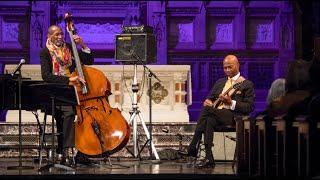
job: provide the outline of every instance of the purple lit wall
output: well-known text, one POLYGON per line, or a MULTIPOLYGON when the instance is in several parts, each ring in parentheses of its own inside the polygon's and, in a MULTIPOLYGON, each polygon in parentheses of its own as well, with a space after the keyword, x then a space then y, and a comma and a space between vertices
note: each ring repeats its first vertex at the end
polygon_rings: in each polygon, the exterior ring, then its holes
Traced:
POLYGON ((64 27, 63 14, 69 11, 72 15, 79 34, 83 37, 88 46, 94 51, 96 64, 117 64, 114 59, 115 35, 121 32, 121 25, 137 25, 141 24, 153 26, 157 42, 157 64, 187 64, 191 66, 192 78, 193 104, 189 107, 190 121, 196 121, 202 102, 216 80, 223 75, 222 64, 223 57, 231 53, 237 55, 241 63, 241 73, 255 83, 257 97, 256 102, 256 112, 264 109, 267 91, 273 80, 284 75, 287 62, 294 59, 297 37, 294 9, 291 2, 281 1, 195 1, 82 1, 25 1, 7 2, 1 1, 0 6, 0 69, 2 73, 5 64, 18 63, 21 58, 25 58, 29 64, 39 64, 39 51, 45 45, 47 28, 53 24, 58 24, 64 27))

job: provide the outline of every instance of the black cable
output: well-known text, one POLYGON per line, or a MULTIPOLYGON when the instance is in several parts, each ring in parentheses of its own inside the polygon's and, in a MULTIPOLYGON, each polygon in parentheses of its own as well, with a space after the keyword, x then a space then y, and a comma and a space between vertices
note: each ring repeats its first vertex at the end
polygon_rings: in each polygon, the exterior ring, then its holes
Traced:
MULTIPOLYGON (((122 78, 122 80, 125 86, 127 91, 130 92, 127 85, 125 79, 124 70, 124 66, 123 64, 122 78)), ((131 105, 133 101, 133 96, 129 93, 129 94, 131 101, 131 105)))

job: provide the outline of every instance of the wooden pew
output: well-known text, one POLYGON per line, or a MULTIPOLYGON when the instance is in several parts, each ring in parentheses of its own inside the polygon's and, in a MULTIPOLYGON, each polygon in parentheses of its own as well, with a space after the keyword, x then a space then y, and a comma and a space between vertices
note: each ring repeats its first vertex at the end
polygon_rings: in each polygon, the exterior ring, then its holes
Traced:
POLYGON ((236 124, 237 140, 237 172, 238 174, 249 175, 253 175, 255 172, 256 167, 255 160, 254 162, 256 152, 255 151, 255 145, 256 145, 254 137, 254 126, 252 118, 249 116, 240 116, 236 118, 237 122, 236 124))
POLYGON ((319 161, 320 160, 319 156, 319 152, 320 148, 319 149, 320 127, 320 123, 313 119, 307 116, 299 116, 295 118, 295 122, 293 123, 293 127, 297 128, 297 134, 296 132, 297 141, 297 145, 296 149, 297 153, 297 170, 298 176, 311 176, 318 175, 320 174, 319 161))
POLYGON ((261 176, 266 176, 275 175, 275 146, 274 139, 275 131, 271 125, 272 125, 272 119, 269 119, 265 120, 266 115, 261 115, 256 118, 256 126, 257 148, 257 163, 258 165, 257 170, 257 174, 261 176))
POLYGON ((275 132, 275 171, 276 169, 275 175, 278 176, 285 176, 286 174, 286 130, 286 124, 284 118, 283 120, 283 116, 279 116, 275 117, 273 122, 272 123, 273 128, 274 126, 275 132))
POLYGON ((298 176, 308 176, 310 173, 310 166, 309 168, 310 162, 310 152, 309 147, 310 149, 309 134, 309 124, 306 119, 308 117, 304 116, 299 116, 295 118, 295 122, 293 122, 292 126, 296 128, 297 128, 297 148, 297 170, 298 176))

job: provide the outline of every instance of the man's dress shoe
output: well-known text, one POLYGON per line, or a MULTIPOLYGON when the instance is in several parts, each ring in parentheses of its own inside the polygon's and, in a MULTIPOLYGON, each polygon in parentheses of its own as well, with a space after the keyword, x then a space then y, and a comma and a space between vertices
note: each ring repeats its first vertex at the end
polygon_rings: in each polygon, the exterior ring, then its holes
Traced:
POLYGON ((182 156, 193 157, 197 157, 197 153, 196 152, 192 152, 178 151, 178 154, 182 156))
POLYGON ((209 159, 204 159, 204 160, 197 164, 196 165, 197 168, 213 168, 215 166, 215 162, 213 161, 207 160, 209 159))

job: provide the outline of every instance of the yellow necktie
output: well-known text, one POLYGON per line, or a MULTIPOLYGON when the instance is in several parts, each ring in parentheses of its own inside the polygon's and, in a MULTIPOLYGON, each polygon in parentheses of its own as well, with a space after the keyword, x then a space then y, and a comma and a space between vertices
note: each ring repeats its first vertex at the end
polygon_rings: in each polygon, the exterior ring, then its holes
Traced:
MULTIPOLYGON (((232 85, 231 78, 229 78, 226 82, 222 92, 222 94, 228 90, 228 89, 232 87, 232 85)), ((222 109, 224 106, 223 102, 222 104, 221 102, 217 109, 222 109)))

